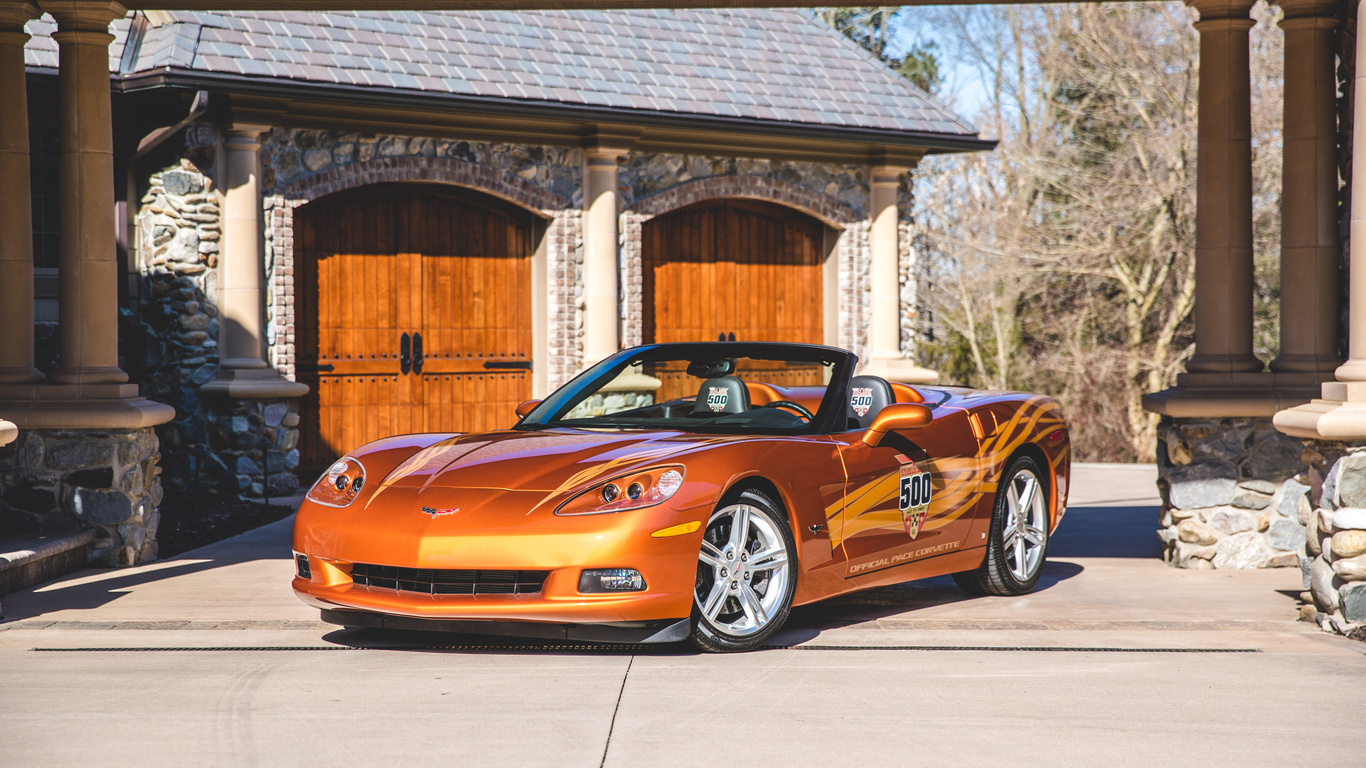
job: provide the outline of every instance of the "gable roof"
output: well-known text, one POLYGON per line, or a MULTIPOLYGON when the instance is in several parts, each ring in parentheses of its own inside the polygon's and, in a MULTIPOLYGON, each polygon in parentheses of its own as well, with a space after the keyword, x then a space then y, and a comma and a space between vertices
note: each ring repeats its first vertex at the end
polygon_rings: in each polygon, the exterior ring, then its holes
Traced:
MULTIPOLYGON (((152 12, 112 24, 111 71, 126 75, 163 71, 185 71, 469 97, 759 121, 890 133, 922 133, 978 141, 976 129, 948 108, 813 16, 791 9, 729 9, 717 10, 457 12, 152 12)), ((30 67, 56 68, 57 59, 51 18, 30 22, 26 60, 30 67)))

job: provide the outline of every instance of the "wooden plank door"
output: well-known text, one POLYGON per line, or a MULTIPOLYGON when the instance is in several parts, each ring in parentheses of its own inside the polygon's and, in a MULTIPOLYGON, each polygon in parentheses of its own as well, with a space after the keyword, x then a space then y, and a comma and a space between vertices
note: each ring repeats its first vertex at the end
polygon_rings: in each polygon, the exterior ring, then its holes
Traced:
POLYGON ((505 428, 515 422, 515 405, 531 397, 531 325, 530 260, 534 224, 530 213, 487 196, 447 187, 425 186, 413 188, 409 234, 412 250, 420 255, 422 278, 423 333, 424 431, 483 431, 505 428))
POLYGON ((516 404, 530 397, 530 245, 533 229, 530 213, 477 193, 431 185, 375 185, 323 199, 295 211, 296 263, 298 274, 296 356, 300 380, 311 385, 301 416, 301 467, 317 472, 347 450, 382 437, 425 431, 479 431, 509 426, 516 404), (404 369, 400 362, 400 340, 406 333, 412 346, 421 334, 423 361, 404 369))
MULTIPOLYGON (((824 227, 819 221, 782 206, 751 200, 720 200, 686 207, 647 221, 642 230, 644 337, 646 343, 717 340, 721 334, 737 339, 823 344, 823 257, 824 227)), ((782 386, 823 384, 818 366, 751 365, 746 366, 751 378, 782 386)), ((667 399, 692 394, 697 382, 681 373, 667 376, 658 398, 667 399)))
POLYGON ((417 287, 420 283, 419 261, 410 253, 399 252, 395 246, 407 215, 405 202, 383 188, 368 188, 324 199, 295 211, 295 259, 298 275, 296 294, 296 355, 298 379, 311 385, 301 413, 301 466, 310 471, 320 470, 347 450, 379 437, 412 431, 423 409, 419 382, 401 374, 398 357, 400 334, 414 325, 420 314, 417 287))

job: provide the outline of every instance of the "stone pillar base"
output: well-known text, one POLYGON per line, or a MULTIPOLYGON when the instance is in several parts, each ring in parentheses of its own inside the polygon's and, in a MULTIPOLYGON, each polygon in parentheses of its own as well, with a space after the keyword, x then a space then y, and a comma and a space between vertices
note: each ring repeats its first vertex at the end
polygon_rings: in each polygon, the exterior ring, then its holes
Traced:
POLYGON ((79 385, 37 384, 33 385, 0 385, 0 414, 22 429, 138 429, 164 423, 175 417, 174 407, 139 397, 137 385, 125 384, 95 384, 79 385))
POLYGON ((92 530, 95 536, 91 557, 92 563, 113 566, 138 565, 155 559, 157 551, 156 535, 162 498, 159 441, 152 427, 133 429, 70 430, 58 429, 21 429, 17 441, 0 449, 0 534, 11 536, 33 533, 92 530))
POLYGON ((1158 535, 1165 542, 1164 561, 1174 567, 1205 570, 1299 567, 1306 534, 1302 519, 1309 506, 1306 496, 1314 482, 1300 442, 1277 432, 1268 418, 1163 418, 1159 427, 1157 459, 1163 504, 1158 535))
POLYGON ((231 399, 260 400, 304 397, 310 389, 306 384, 287 380, 273 368, 233 369, 225 368, 220 370, 218 377, 200 387, 200 394, 207 396, 223 396, 231 399))
POLYGON ((1366 445, 1306 440, 1306 456, 1312 457, 1314 486, 1309 494, 1310 503, 1300 506, 1307 533, 1305 553, 1309 559, 1305 571, 1306 602, 1313 606, 1315 621, 1325 630, 1343 633, 1366 633, 1366 445))
POLYGON ((930 384, 937 381, 939 377, 937 372, 920 367, 912 361, 900 358, 888 358, 874 357, 866 362, 858 372, 861 375, 877 376, 892 382, 908 384, 930 384))
POLYGON ((169 490, 178 498, 211 497, 249 500, 276 499, 295 495, 301 490, 297 471, 300 462, 299 441, 299 402, 297 398, 269 400, 216 398, 205 402, 199 411, 162 427, 159 431, 167 449, 166 482, 169 490))

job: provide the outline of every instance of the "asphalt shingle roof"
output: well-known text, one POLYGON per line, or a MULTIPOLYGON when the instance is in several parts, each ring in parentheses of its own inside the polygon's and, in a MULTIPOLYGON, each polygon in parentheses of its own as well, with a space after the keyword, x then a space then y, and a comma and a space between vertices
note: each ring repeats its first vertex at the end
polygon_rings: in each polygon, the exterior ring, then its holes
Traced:
MULTIPOLYGON (((711 10, 464 12, 162 12, 129 51, 129 19, 112 24, 111 71, 129 73, 171 69, 545 102, 903 132, 925 132, 967 137, 977 133, 969 123, 815 18, 796 10, 731 9, 711 10)), ((51 19, 30 22, 26 61, 32 67, 56 67, 57 59, 51 19)))

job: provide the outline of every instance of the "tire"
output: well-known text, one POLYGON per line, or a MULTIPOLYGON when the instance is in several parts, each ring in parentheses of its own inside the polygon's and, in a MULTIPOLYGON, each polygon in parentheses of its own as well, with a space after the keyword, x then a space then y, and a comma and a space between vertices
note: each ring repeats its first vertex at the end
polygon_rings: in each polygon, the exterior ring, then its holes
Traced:
POLYGON ((786 518, 776 503, 756 491, 749 490, 722 501, 708 520, 699 554, 692 615, 691 640, 700 649, 710 652, 732 652, 747 651, 762 646, 784 623, 790 613, 797 579, 796 545, 786 518), (743 529, 736 530, 736 519, 742 520, 743 529))
POLYGON ((1046 561, 1050 532, 1049 509, 1049 490, 1046 477, 1033 457, 1022 455, 1010 461, 998 487, 984 561, 977 569, 953 574, 954 581, 966 592, 977 595, 1013 596, 1029 593, 1037 584, 1046 561), (1032 495, 1022 499, 1033 485, 1032 495), (1022 506, 1027 514, 1018 513, 1022 506))

